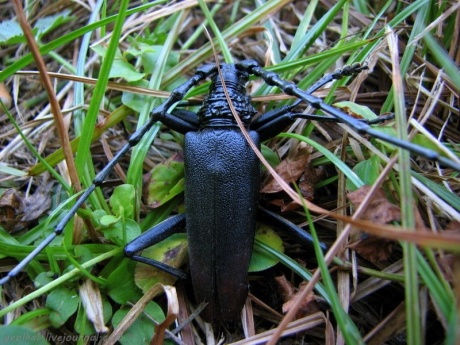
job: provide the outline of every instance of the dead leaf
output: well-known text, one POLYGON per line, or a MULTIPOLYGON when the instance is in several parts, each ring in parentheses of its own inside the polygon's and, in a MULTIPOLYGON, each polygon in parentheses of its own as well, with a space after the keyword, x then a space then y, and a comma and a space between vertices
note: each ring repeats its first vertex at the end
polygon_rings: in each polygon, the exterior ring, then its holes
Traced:
POLYGON ((451 283, 455 283, 454 267, 456 259, 454 255, 452 254, 444 254, 441 256, 437 256, 436 260, 441 271, 441 272, 446 280, 451 283))
POLYGON ((81 300, 88 318, 92 323, 97 333, 108 333, 109 329, 105 325, 104 321, 103 304, 99 287, 96 283, 89 279, 85 279, 83 283, 79 288, 79 292, 81 300))
POLYGON ((48 210, 51 205, 51 198, 49 194, 51 187, 51 183, 45 185, 40 185, 37 189, 35 193, 29 197, 24 199, 24 205, 22 210, 23 214, 22 221, 27 222, 31 222, 36 220, 48 210))
MULTIPOLYGON (((361 219, 368 220, 377 224, 387 224, 394 221, 399 222, 401 217, 400 209, 399 206, 392 204, 388 201, 382 189, 378 189, 371 198, 365 211, 361 215, 361 219)), ((370 186, 364 186, 355 191, 348 193, 347 197, 356 209, 359 207, 371 188, 370 186)))
POLYGON ((396 242, 374 236, 367 236, 349 245, 348 247, 355 251, 362 257, 374 263, 388 260, 392 253, 396 242))
POLYGON ((295 211, 299 209, 299 204, 291 200, 279 199, 272 199, 274 200, 270 200, 270 204, 274 206, 276 206, 280 208, 281 212, 286 212, 295 211))
POLYGON ((0 225, 9 232, 13 233, 24 229, 31 223, 35 221, 47 211, 51 205, 51 200, 49 193, 52 185, 49 184, 45 185, 40 185, 35 192, 35 193, 25 198, 14 189, 9 189, 4 192, 0 199, 0 225))
POLYGON ((304 299, 299 302, 297 298, 297 297, 308 282, 301 282, 299 289, 294 288, 290 282, 283 275, 275 278, 282 297, 284 302, 282 309, 283 313, 286 313, 293 307, 294 303, 297 307, 298 303, 301 304, 297 311, 295 319, 299 319, 304 317, 315 313, 319 311, 320 309, 316 302, 316 298, 313 292, 307 295, 304 299))
MULTIPOLYGON (((8 109, 10 108, 12 103, 12 99, 11 95, 9 91, 3 82, 1 82, 0 85, 0 99, 7 110, 8 109)), ((4 114, 4 109, 1 105, 0 108, 0 114, 4 114)))
POLYGON ((278 285, 278 289, 283 300, 284 301, 288 301, 295 293, 294 287, 292 285, 286 278, 284 274, 280 276, 274 278, 276 282, 278 285))
MULTIPOLYGON (((295 156, 291 158, 289 157, 284 160, 275 168, 276 172, 280 175, 282 179, 288 183, 296 183, 302 175, 306 173, 305 184, 309 180, 310 176, 316 176, 314 169, 310 170, 308 164, 310 160, 310 148, 304 147, 296 152, 295 156)), ((277 193, 283 190, 279 184, 271 175, 267 182, 264 186, 261 191, 261 193, 277 193)))
POLYGON ((12 231, 15 227, 19 220, 17 214, 19 209, 22 208, 22 199, 18 193, 13 189, 7 189, 4 193, 0 199, 0 225, 8 231, 12 231))
MULTIPOLYGON (((296 313, 295 319, 299 319, 317 312, 321 310, 317 304, 316 298, 313 292, 311 292, 299 303, 301 304, 296 313)), ((287 313, 292 307, 294 303, 298 303, 296 297, 301 292, 297 292, 292 299, 284 303, 282 309, 283 313, 287 313)))
MULTIPOLYGON (((371 221, 377 224, 386 224, 395 221, 400 221, 401 215, 399 206, 389 203, 382 189, 378 189, 371 198, 365 211, 362 214, 360 218, 371 221)), ((373 236, 364 235, 357 241, 348 246, 364 258, 372 262, 376 262, 388 260, 393 250, 395 243, 392 241, 373 236)), ((355 208, 358 208, 368 193, 371 187, 367 186, 363 186, 357 190, 348 194, 348 198, 355 208)))
POLYGON ((299 188, 301 193, 303 197, 309 201, 313 201, 314 197, 315 188, 314 188, 316 183, 318 182, 319 178, 318 174, 315 168, 314 168, 310 165, 308 163, 299 181, 299 188))
POLYGON ((176 319, 179 312, 179 305, 178 301, 177 294, 175 287, 166 285, 161 285, 164 291, 168 301, 168 311, 165 319, 160 323, 155 325, 155 332, 154 336, 151 341, 150 345, 159 345, 163 344, 165 336, 166 331, 176 319))

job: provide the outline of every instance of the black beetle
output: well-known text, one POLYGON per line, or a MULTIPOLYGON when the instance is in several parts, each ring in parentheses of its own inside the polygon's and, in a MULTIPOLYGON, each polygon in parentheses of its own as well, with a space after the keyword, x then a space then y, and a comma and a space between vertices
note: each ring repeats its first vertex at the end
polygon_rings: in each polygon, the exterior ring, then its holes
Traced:
POLYGON ((124 154, 137 144, 146 132, 158 121, 178 132, 185 134, 184 154, 186 173, 185 204, 187 213, 173 216, 144 233, 126 246, 125 255, 131 259, 149 264, 181 278, 186 277, 182 271, 136 254, 167 237, 186 228, 189 242, 190 269, 197 302, 206 301, 208 305, 203 313, 206 320, 233 320, 241 309, 247 294, 247 271, 252 249, 256 220, 262 216, 279 227, 286 229, 304 242, 311 241, 308 234, 280 217, 258 206, 258 193, 260 185, 260 163, 238 127, 226 98, 224 83, 233 106, 257 147, 261 142, 278 134, 296 118, 310 118, 310 115, 293 112, 300 102, 305 102, 329 115, 321 119, 342 121, 361 133, 366 133, 458 170, 460 165, 441 156, 436 152, 393 138, 375 130, 366 122, 355 119, 311 94, 311 93, 331 80, 361 72, 367 65, 356 64, 326 75, 306 91, 300 89, 293 83, 282 80, 277 74, 263 69, 254 61, 248 60, 235 64, 207 65, 198 69, 195 75, 174 90, 166 101, 152 111, 149 121, 129 138, 128 142, 95 178, 92 185, 85 191, 49 236, 0 281, 2 285, 20 271, 60 233, 95 188, 101 185, 108 174, 124 154), (294 104, 272 110, 254 119, 255 111, 246 92, 245 85, 251 74, 261 78, 268 84, 279 87, 284 93, 299 98, 294 104), (183 110, 168 111, 176 103, 182 100, 190 89, 208 77, 212 80, 209 92, 198 114, 183 110))

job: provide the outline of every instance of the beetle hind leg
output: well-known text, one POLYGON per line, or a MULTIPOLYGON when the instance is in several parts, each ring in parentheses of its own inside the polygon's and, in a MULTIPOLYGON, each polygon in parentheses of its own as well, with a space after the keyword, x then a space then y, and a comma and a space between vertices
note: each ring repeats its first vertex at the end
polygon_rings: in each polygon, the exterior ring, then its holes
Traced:
POLYGON ((180 214, 169 218, 146 231, 141 235, 126 245, 124 249, 124 255, 129 259, 150 265, 181 279, 186 279, 187 275, 182 271, 158 261, 139 255, 138 253, 147 248, 167 238, 173 234, 185 231, 185 214, 180 214))

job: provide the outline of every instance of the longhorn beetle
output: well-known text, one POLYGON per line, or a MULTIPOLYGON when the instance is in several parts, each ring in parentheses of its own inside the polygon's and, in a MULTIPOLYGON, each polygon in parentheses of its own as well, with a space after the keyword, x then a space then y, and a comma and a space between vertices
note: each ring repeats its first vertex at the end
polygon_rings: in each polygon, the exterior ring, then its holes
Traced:
POLYGON ((16 275, 60 233, 92 192, 101 184, 120 158, 139 142, 145 133, 158 121, 172 129, 185 135, 184 148, 185 174, 186 179, 185 194, 186 212, 169 218, 141 235, 126 246, 124 252, 127 257, 159 268, 177 277, 186 278, 182 271, 137 254, 144 249, 166 238, 172 234, 187 229, 191 278, 198 303, 205 300, 208 304, 203 315, 208 320, 233 320, 241 309, 247 294, 247 273, 253 242, 256 220, 263 218, 288 231, 304 242, 310 241, 309 235, 282 218, 258 206, 258 195, 260 184, 260 162, 244 138, 234 118, 224 91, 224 83, 234 108, 256 145, 260 148, 260 143, 278 134, 297 118, 310 118, 310 115, 294 112, 295 108, 303 101, 328 115, 325 119, 341 121, 363 134, 367 134, 431 159, 451 168, 460 170, 460 164, 444 157, 434 151, 396 139, 374 129, 367 123, 351 117, 311 93, 330 81, 361 72, 367 65, 356 64, 326 75, 307 90, 302 90, 293 83, 283 80, 275 73, 264 70, 255 61, 246 60, 235 64, 206 65, 198 69, 192 77, 174 90, 166 101, 152 111, 149 121, 130 137, 128 142, 95 178, 92 185, 85 191, 48 237, 0 281, 1 285, 16 275), (262 78, 268 85, 280 88, 285 93, 299 99, 291 105, 277 108, 254 119, 255 112, 245 88, 250 75, 262 78), (200 110, 196 113, 185 110, 175 110, 168 112, 172 106, 183 99, 188 91, 206 78, 210 78, 212 83, 200 110))

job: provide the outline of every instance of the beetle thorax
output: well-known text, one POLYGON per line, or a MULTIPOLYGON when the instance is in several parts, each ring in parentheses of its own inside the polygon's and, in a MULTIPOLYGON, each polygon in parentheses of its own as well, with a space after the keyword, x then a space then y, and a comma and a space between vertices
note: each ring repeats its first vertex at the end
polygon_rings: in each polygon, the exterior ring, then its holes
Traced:
POLYGON ((222 83, 222 78, 225 84, 226 90, 231 100, 233 107, 246 127, 248 126, 256 112, 251 103, 251 97, 247 95, 245 86, 249 77, 247 72, 238 70, 234 64, 221 64, 219 73, 214 74, 211 78, 212 82, 209 90, 209 94, 205 99, 201 108, 198 113, 200 120, 201 127, 232 127, 236 126, 236 122, 233 116, 231 107, 228 104, 222 83))

